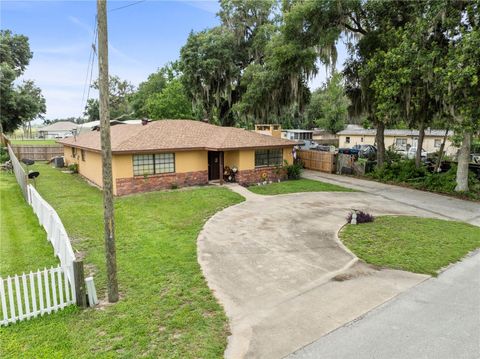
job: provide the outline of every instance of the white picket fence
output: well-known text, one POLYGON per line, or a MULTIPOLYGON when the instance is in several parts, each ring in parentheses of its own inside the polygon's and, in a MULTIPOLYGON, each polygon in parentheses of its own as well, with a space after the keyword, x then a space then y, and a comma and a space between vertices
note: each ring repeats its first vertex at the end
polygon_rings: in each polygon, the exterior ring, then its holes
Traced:
POLYGON ((47 239, 53 246, 55 255, 59 258, 62 268, 64 268, 69 281, 73 285, 74 281, 73 264, 75 257, 68 235, 58 215, 48 202, 43 199, 33 186, 27 185, 28 200, 38 218, 40 223, 44 228, 47 234, 47 239))
POLYGON ((1 303, 0 324, 6 325, 62 309, 66 306, 75 303, 74 265, 75 256, 67 233, 58 215, 51 205, 41 197, 35 188, 27 183, 26 173, 9 145, 8 149, 17 181, 22 189, 26 200, 30 204, 47 234, 48 241, 52 244, 55 255, 60 259, 60 265, 54 268, 39 270, 34 273, 10 276, 5 279, 0 276, 0 299, 1 303))
POLYGON ((24 170, 14 153, 10 145, 7 145, 10 158, 13 168, 16 179, 19 185, 20 186, 25 199, 27 200, 27 175, 24 170))
POLYGON ((75 303, 74 285, 70 285, 69 279, 60 265, 58 267, 47 269, 33 273, 18 275, 4 279, 0 278, 0 296, 2 317, 1 324, 6 325, 57 311, 67 306, 75 303))

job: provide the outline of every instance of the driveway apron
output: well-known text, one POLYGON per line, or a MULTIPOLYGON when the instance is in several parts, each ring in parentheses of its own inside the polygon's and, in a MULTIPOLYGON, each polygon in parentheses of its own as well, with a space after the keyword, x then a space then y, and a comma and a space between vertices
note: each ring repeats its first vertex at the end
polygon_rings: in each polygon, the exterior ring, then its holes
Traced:
MULTIPOLYGON (((351 209, 364 210, 375 215, 384 214, 410 215, 443 218, 440 214, 364 192, 323 192, 270 196, 253 195, 249 192, 247 201, 217 213, 207 222, 198 238, 198 259, 208 283, 229 316, 231 334, 225 356, 229 358, 281 358, 310 343, 325 334, 355 319, 405 290, 425 280, 428 276, 393 270, 373 268, 359 261, 338 239, 337 233, 346 222, 345 218, 351 209)), ((245 189, 233 186, 233 190, 244 193, 245 189)))

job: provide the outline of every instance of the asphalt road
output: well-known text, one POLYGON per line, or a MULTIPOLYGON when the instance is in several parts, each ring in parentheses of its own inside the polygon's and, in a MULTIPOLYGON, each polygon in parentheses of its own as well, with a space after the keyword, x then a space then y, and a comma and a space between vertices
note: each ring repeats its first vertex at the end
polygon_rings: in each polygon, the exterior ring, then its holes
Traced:
POLYGON ((325 359, 412 359, 480 359, 480 252, 476 254, 451 267, 436 278, 431 278, 351 323, 336 330, 287 357, 294 359, 320 358, 325 359))

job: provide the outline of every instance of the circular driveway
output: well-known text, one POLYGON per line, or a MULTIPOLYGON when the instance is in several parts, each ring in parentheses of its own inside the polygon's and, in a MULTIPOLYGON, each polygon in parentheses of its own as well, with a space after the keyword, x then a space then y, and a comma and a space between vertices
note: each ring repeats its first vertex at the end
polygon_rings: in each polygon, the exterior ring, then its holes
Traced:
POLYGON ((396 295, 400 292, 424 280, 427 276, 392 270, 377 270, 359 262, 338 240, 337 232, 346 223, 345 219, 351 209, 364 210, 374 214, 408 214, 420 216, 433 216, 428 212, 362 192, 322 192, 272 196, 253 195, 243 188, 231 187, 239 193, 248 193, 247 201, 219 212, 207 222, 198 239, 198 259, 208 283, 223 306, 230 320, 231 335, 225 356, 232 358, 280 358, 313 341, 332 330, 352 320, 396 295), (340 274, 349 280, 333 280, 340 274))

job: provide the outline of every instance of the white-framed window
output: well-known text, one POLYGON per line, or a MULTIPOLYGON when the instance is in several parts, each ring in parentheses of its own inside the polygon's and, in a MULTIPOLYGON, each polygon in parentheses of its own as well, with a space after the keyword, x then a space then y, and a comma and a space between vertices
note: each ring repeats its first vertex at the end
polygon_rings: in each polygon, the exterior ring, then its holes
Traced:
POLYGON ((133 155, 133 171, 135 176, 146 175, 158 174, 165 173, 171 173, 175 172, 175 157, 174 153, 162 153, 158 154, 151 154, 133 155))
POLYGON ((282 164, 283 158, 283 149, 263 149, 261 150, 255 150, 255 167, 278 166, 282 164))
POLYGON ((407 144, 407 139, 405 138, 396 138, 395 141, 395 147, 398 148, 406 148, 407 144))
POLYGON ((435 148, 439 148, 441 147, 442 139, 434 139, 434 146, 435 148))

